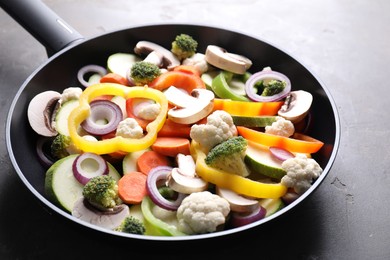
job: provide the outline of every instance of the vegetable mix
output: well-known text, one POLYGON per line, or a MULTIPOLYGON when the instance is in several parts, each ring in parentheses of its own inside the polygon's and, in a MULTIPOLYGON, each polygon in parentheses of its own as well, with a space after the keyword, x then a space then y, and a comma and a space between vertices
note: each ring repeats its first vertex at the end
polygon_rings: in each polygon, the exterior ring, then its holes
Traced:
POLYGON ((251 71, 252 64, 251 58, 227 51, 221 46, 209 45, 204 53, 199 52, 197 40, 186 34, 181 34, 172 40, 172 46, 161 46, 156 43, 141 41, 134 47, 134 53, 113 53, 108 59, 105 67, 91 63, 80 69, 77 76, 81 86, 64 89, 62 93, 47 91, 39 94, 30 101, 28 112, 29 123, 40 138, 37 147, 38 156, 47 169, 45 181, 45 192, 50 201, 81 220, 118 232, 157 236, 183 236, 209 233, 243 226, 270 216, 307 191, 323 171, 311 155, 322 149, 323 143, 306 132, 310 123, 310 110, 313 98, 309 92, 294 89, 294 83, 282 72, 266 67, 259 71, 251 71))

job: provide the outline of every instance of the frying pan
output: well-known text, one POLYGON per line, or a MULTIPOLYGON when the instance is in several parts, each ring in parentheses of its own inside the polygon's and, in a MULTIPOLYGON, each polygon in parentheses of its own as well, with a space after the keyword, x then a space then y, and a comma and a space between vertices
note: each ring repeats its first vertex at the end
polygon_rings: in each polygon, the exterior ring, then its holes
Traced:
POLYGON ((130 239, 160 242, 165 241, 182 241, 207 240, 219 237, 233 236, 257 228, 285 214, 293 209, 317 189, 329 172, 335 159, 339 145, 340 129, 338 114, 335 104, 327 88, 303 65, 290 55, 280 49, 265 41, 243 33, 231 31, 227 29, 195 24, 163 24, 147 25, 114 31, 86 40, 70 26, 40 1, 31 0, 27 1, 19 0, 0 0, 1 7, 7 12, 46 47, 49 57, 46 63, 41 66, 29 76, 20 88, 14 98, 9 111, 6 124, 6 144, 12 164, 23 183, 45 207, 66 219, 92 231, 130 239), (44 192, 44 176, 45 168, 40 164, 35 151, 35 145, 38 137, 29 125, 27 117, 27 108, 30 100, 37 94, 47 90, 55 90, 59 92, 70 86, 80 86, 77 77, 77 71, 82 67, 88 64, 97 64, 105 67, 108 56, 113 53, 122 52, 133 53, 133 49, 138 41, 145 40, 157 43, 168 48, 175 36, 181 33, 185 33, 194 37, 199 42, 198 51, 204 53, 207 45, 212 44, 223 47, 233 53, 237 53, 250 58, 254 64, 250 70, 256 72, 267 66, 288 76, 292 83, 292 89, 301 89, 312 93, 314 98, 311 113, 313 123, 309 135, 324 142, 323 148, 313 156, 323 169, 322 173, 309 190, 292 203, 267 218, 242 227, 208 234, 179 237, 163 237, 143 236, 114 232, 80 221, 58 207, 48 200, 44 192))

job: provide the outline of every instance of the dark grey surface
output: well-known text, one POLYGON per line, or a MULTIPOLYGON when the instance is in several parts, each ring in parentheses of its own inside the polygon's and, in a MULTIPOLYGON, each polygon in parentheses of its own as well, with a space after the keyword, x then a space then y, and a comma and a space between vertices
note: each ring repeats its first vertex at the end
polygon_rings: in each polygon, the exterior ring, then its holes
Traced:
POLYGON ((339 111, 342 130, 339 152, 330 173, 315 193, 287 215, 233 240, 223 241, 213 249, 209 242, 206 250, 202 250, 202 245, 177 252, 172 248, 167 251, 155 244, 152 249, 141 250, 137 243, 115 239, 86 230, 45 210, 19 179, 8 158, 5 142, 5 125, 7 113, 13 97, 26 78, 47 59, 45 49, 31 36, 0 9, 0 120, 1 124, 0 219, 0 259, 59 259, 68 258, 81 259, 89 256, 119 258, 141 257, 142 255, 173 258, 186 257, 192 258, 237 255, 256 255, 260 258, 275 259, 388 259, 390 255, 390 228, 388 223, 390 208, 387 200, 390 196, 390 181, 388 168, 390 152, 388 104, 389 90, 387 77, 389 73, 390 51, 390 39, 384 27, 390 23, 390 1, 352 1, 348 0, 308 1, 299 0, 289 1, 196 1, 184 3, 177 1, 138 1, 116 0, 77 1, 73 0, 53 1, 45 2, 66 21, 87 38, 112 30, 139 25, 163 22, 201 23, 237 30, 269 41, 299 60, 318 76, 331 92, 339 111))

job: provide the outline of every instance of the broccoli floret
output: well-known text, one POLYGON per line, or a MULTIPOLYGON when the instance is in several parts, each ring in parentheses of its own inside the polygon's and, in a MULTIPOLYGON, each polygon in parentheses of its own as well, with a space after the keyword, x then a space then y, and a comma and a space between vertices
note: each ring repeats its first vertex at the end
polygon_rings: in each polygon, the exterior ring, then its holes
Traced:
POLYGON ((158 188, 159 193, 165 198, 168 199, 176 198, 174 197, 177 196, 176 192, 174 190, 167 186, 162 186, 158 188))
POLYGON ((134 234, 138 234, 142 235, 145 233, 146 229, 144 224, 138 219, 133 216, 129 216, 127 217, 126 217, 119 227, 118 227, 114 230, 121 232, 129 233, 134 234))
POLYGON ((85 185, 82 191, 84 198, 88 200, 92 205, 98 208, 103 209, 112 208, 121 203, 118 193, 118 187, 117 183, 113 177, 109 175, 101 175, 91 178, 85 185))
POLYGON ((257 93, 262 93, 259 95, 264 96, 272 96, 279 93, 283 91, 286 85, 286 83, 285 81, 275 80, 271 80, 267 83, 264 83, 264 81, 260 81, 255 84, 255 88, 257 89, 257 93))
POLYGON ((160 69, 157 65, 150 62, 144 61, 138 61, 133 64, 130 71, 130 75, 136 85, 143 85, 147 84, 151 82, 161 74, 160 69))
POLYGON ((239 175, 245 177, 249 175, 249 172, 246 166, 244 161, 246 149, 248 144, 246 139, 241 136, 235 136, 217 145, 210 150, 205 159, 205 163, 210 166, 221 170, 239 175))
POLYGON ((199 43, 190 36, 186 34, 179 34, 181 35, 177 35, 175 39, 172 43, 172 45, 171 52, 175 54, 180 60, 190 57, 195 54, 196 51, 199 43))
POLYGON ((65 157, 69 155, 69 153, 67 150, 68 147, 72 144, 71 139, 70 137, 62 134, 57 134, 59 135, 56 135, 51 144, 50 148, 50 152, 53 158, 57 160, 65 157))

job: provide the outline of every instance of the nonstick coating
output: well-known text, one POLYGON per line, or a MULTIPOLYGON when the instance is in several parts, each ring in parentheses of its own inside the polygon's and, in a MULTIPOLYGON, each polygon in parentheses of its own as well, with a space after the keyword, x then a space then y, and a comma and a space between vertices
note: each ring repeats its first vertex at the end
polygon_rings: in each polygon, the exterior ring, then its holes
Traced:
POLYGON ((28 188, 45 206, 68 219, 88 228, 115 235, 143 240, 171 241, 186 240, 197 240, 235 234, 263 224, 285 213, 293 208, 314 191, 326 176, 332 166, 338 148, 340 132, 339 120, 335 105, 328 91, 313 74, 295 59, 281 50, 266 42, 244 34, 223 29, 199 25, 169 24, 158 24, 131 28, 112 32, 87 40, 65 49, 54 55, 28 78, 18 92, 13 101, 9 111, 6 129, 7 147, 12 162, 17 173, 28 188), (204 53, 207 45, 212 44, 220 46, 233 53, 237 53, 249 57, 253 63, 250 72, 256 72, 267 66, 288 76, 292 83, 292 90, 302 89, 311 92, 314 98, 311 112, 313 123, 309 135, 322 141, 326 144, 314 157, 324 170, 321 176, 309 190, 296 201, 270 217, 240 228, 210 234, 180 237, 160 237, 140 236, 129 234, 120 234, 91 225, 80 221, 48 201, 44 192, 44 185, 45 169, 39 162, 35 151, 37 136, 29 125, 27 118, 27 108, 30 100, 38 93, 48 90, 55 90, 60 92, 67 87, 81 86, 76 79, 77 71, 83 66, 89 64, 97 64, 105 67, 109 55, 117 52, 132 53, 137 42, 141 40, 153 41, 169 49, 174 38, 179 33, 185 33, 194 37, 199 43, 198 51, 204 53))

